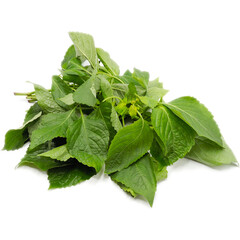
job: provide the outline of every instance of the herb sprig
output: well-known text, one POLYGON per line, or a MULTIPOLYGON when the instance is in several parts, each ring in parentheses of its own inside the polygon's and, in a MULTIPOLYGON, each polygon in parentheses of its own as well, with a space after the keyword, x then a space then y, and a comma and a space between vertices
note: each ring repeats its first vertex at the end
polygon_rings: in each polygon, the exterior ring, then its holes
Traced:
POLYGON ((181 158, 185 157, 210 166, 216 166, 226 164, 238 164, 232 152, 222 137, 218 127, 211 114, 206 107, 193 97, 182 97, 167 103, 162 100, 168 91, 163 88, 163 84, 157 79, 149 82, 149 73, 135 69, 131 73, 128 69, 122 76, 117 64, 112 60, 107 52, 100 48, 95 48, 94 41, 91 35, 75 32, 69 32, 73 45, 69 47, 62 62, 60 75, 52 76, 52 87, 48 90, 39 85, 34 84, 35 91, 28 93, 15 93, 15 95, 24 95, 28 101, 33 104, 27 112, 23 125, 18 129, 9 130, 5 137, 5 150, 13 150, 21 148, 26 142, 31 142, 26 153, 18 166, 32 166, 47 172, 50 185, 49 189, 72 186, 90 178, 96 174, 105 166, 105 173, 125 191, 133 196, 142 195, 152 206, 156 189, 158 182, 167 178, 167 167, 181 158))

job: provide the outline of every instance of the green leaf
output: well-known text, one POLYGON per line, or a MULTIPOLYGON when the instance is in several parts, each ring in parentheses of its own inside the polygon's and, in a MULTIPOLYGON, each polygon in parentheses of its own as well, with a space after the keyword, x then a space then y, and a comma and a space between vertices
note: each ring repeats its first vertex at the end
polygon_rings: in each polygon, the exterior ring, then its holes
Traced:
POLYGON ((136 100, 136 96, 137 92, 135 85, 132 83, 131 82, 128 86, 128 90, 125 96, 126 102, 129 103, 136 100))
POLYGON ((33 104, 35 105, 31 106, 27 113, 25 117, 23 126, 18 129, 12 129, 7 132, 5 136, 5 144, 3 149, 6 150, 15 150, 21 148, 29 138, 28 131, 28 126, 39 118, 42 114, 41 109, 38 105, 39 104, 33 104))
POLYGON ((53 149, 43 153, 42 153, 37 156, 49 157, 53 159, 55 159, 61 161, 66 161, 71 158, 73 157, 69 154, 69 153, 67 149, 66 145, 64 145, 54 148, 53 149))
MULTIPOLYGON (((100 86, 102 93, 102 94, 104 98, 105 100, 105 98, 113 96, 113 91, 110 83, 109 82, 104 76, 101 75, 97 77, 100 77, 100 86)), ((106 100, 106 101, 111 103, 112 101, 112 99, 110 99, 106 100)))
POLYGON ((129 108, 129 114, 133 120, 137 115, 138 109, 135 105, 131 105, 129 108))
POLYGON ((180 158, 183 158, 191 149, 194 144, 195 132, 184 122, 174 114, 170 110, 164 106, 160 106, 157 108, 153 109, 152 116, 152 124, 155 131, 161 140, 164 147, 163 152, 164 156, 168 159, 169 164, 172 164, 180 158))
POLYGON ((94 167, 98 173, 102 167, 107 154, 109 138, 109 133, 107 127, 105 123, 102 119, 95 119, 95 120, 87 118, 82 115, 80 119, 75 122, 68 130, 67 135, 67 146, 69 153, 73 156, 80 162, 90 167, 94 167))
POLYGON ((73 94, 73 100, 78 103, 85 104, 89 106, 95 106, 96 102, 97 102, 96 95, 96 90, 94 85, 94 81, 96 77, 94 75, 90 78, 77 89, 73 94))
POLYGON ((87 59, 93 68, 97 68, 98 64, 97 59, 97 55, 94 43, 93 37, 87 34, 76 32, 70 32, 69 35, 74 44, 77 56, 81 58, 80 59, 84 58, 87 59))
POLYGON ((125 95, 128 90, 128 84, 125 84, 115 83, 113 84, 112 85, 113 95, 116 96, 121 97, 119 98, 123 99, 125 95))
POLYGON ((115 108, 115 110, 118 111, 116 112, 122 116, 124 116, 128 113, 127 102, 123 101, 119 103, 115 108))
POLYGON ((193 97, 182 97, 172 101, 169 103, 165 104, 168 108, 172 110, 176 115, 184 121, 196 131, 198 135, 209 139, 216 143, 220 146, 223 146, 221 134, 219 129, 211 114, 206 107, 193 97))
POLYGON ((111 120, 112 108, 113 108, 111 104, 107 102, 101 102, 98 108, 97 108, 90 114, 88 118, 94 120, 100 119, 103 120, 109 132, 110 141, 112 140, 116 133, 116 132, 113 127, 111 120))
POLYGON ((26 154, 18 165, 18 167, 22 166, 26 166, 33 167, 37 168, 43 171, 45 171, 49 169, 54 168, 61 166, 66 166, 61 162, 57 161, 50 158, 49 157, 39 156, 39 154, 43 153, 46 151, 50 150, 52 147, 49 143, 44 144, 40 145, 33 150, 28 150, 26 154))
POLYGON ((21 128, 17 129, 12 129, 7 132, 5 136, 5 144, 3 150, 8 150, 6 151, 15 150, 21 148, 26 142, 28 139, 28 133, 26 128, 21 128))
POLYGON ((168 175, 167 167, 162 165, 163 164, 160 164, 156 159, 152 158, 151 158, 153 165, 154 170, 157 182, 158 182, 162 181, 166 179, 168 175))
POLYGON ((108 174, 121 170, 127 167, 136 161, 144 155, 150 148, 153 138, 153 134, 147 122, 140 119, 139 120, 130 125, 123 128, 117 133, 112 142, 109 149, 108 153, 108 157, 106 161, 106 165, 105 172, 108 174))
POLYGON ((66 69, 68 65, 69 61, 75 57, 76 57, 76 53, 74 45, 71 45, 68 49, 61 64, 61 67, 64 69, 66 69))
POLYGON ((165 96, 168 91, 169 90, 166 90, 162 88, 154 87, 150 87, 152 88, 148 88, 146 96, 157 101, 158 101, 165 96))
POLYGON ((54 100, 56 100, 65 96, 68 94, 72 93, 72 91, 70 87, 58 76, 53 76, 52 79, 52 88, 51 90, 54 100))
POLYGON ((158 161, 162 166, 166 166, 170 165, 168 158, 164 156, 163 150, 161 149, 165 149, 165 147, 163 143, 156 133, 155 132, 154 137, 150 150, 150 152, 154 159, 158 161))
POLYGON ((41 107, 44 113, 62 112, 65 110, 57 104, 54 100, 52 94, 47 90, 41 86, 36 84, 34 84, 35 91, 36 97, 38 101, 39 106, 41 107))
POLYGON ((66 132, 68 128, 73 122, 73 121, 77 119, 75 109, 73 109, 66 112, 60 113, 52 113, 45 115, 41 116, 40 122, 37 129, 32 132, 31 141, 31 143, 29 147, 30 149, 34 149, 35 147, 52 139, 58 137, 66 137, 66 132))
POLYGON ((144 156, 136 162, 129 166, 129 167, 122 170, 111 175, 112 180, 119 182, 123 184, 127 187, 131 189, 135 193, 144 196, 147 200, 149 202, 150 206, 152 206, 156 189, 156 178, 154 172, 153 166, 149 154, 147 154, 144 156))
POLYGON ((208 140, 203 138, 196 138, 196 142, 192 149, 191 150, 186 156, 186 158, 192 159, 212 167, 215 166, 225 165, 232 164, 238 165, 237 159, 235 157, 232 151, 223 139, 223 148, 208 140))
POLYGON ((151 98, 147 96, 139 96, 140 101, 147 106, 153 109, 154 108, 158 105, 158 101, 151 98))
POLYGON ((112 110, 110 118, 111 122, 113 127, 117 132, 123 128, 118 116, 118 115, 114 107, 112 107, 112 110))
POLYGON ((59 101, 60 101, 64 104, 69 105, 67 106, 71 106, 75 103, 73 99, 73 93, 70 93, 65 96, 59 99, 59 101))
POLYGON ((155 78, 157 79, 148 82, 148 88, 156 87, 159 88, 163 88, 163 83, 159 82, 159 78, 155 78))
POLYGON ((134 67, 134 71, 132 75, 132 76, 143 88, 147 89, 147 87, 149 80, 149 73, 144 71, 141 71, 135 68, 134 67))
POLYGON ((38 104, 39 103, 35 103, 35 104, 31 106, 27 112, 26 116, 25 117, 23 125, 25 126, 29 123, 34 121, 41 116, 42 110, 38 104))
POLYGON ((52 79, 52 87, 51 91, 53 98, 60 106, 64 108, 69 109, 69 105, 64 104, 60 99, 71 93, 72 93, 72 91, 70 87, 59 77, 57 76, 53 76, 52 79))
POLYGON ((48 170, 48 179, 50 183, 49 189, 61 188, 73 186, 78 184, 79 183, 89 179, 94 175, 97 173, 93 170, 93 169, 78 163, 79 164, 62 167, 55 168, 48 170))
POLYGON ((119 67, 116 62, 111 59, 109 53, 108 53, 102 49, 100 48, 95 49, 97 50, 97 54, 100 60, 103 64, 106 69, 111 73, 115 75, 119 75, 120 72, 119 67))

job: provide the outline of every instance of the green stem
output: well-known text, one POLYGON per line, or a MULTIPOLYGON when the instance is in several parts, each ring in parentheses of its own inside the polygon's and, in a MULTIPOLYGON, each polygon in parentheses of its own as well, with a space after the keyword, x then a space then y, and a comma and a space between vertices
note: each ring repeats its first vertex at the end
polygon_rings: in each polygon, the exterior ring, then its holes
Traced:
POLYGON ((121 102, 122 100, 120 97, 116 96, 111 96, 106 98, 101 102, 104 102, 108 100, 109 99, 116 98, 120 100, 121 102))
POLYGON ((32 99, 27 101, 30 103, 35 103, 37 101, 32 99))
POLYGON ((139 118, 140 116, 143 122, 144 120, 140 112, 137 110, 137 112, 139 116, 139 118))
POLYGON ((83 117, 83 114, 81 106, 79 104, 80 114, 81 112, 81 117, 83 117))
POLYGON ((31 92, 25 93, 14 92, 14 95, 19 96, 29 96, 35 93, 35 91, 31 92))
POLYGON ((123 84, 125 83, 121 80, 121 79, 116 76, 106 73, 102 72, 98 72, 101 74, 104 74, 108 76, 117 80, 123 84))
POLYGON ((124 115, 123 117, 122 115, 122 124, 124 128, 125 126, 124 115))

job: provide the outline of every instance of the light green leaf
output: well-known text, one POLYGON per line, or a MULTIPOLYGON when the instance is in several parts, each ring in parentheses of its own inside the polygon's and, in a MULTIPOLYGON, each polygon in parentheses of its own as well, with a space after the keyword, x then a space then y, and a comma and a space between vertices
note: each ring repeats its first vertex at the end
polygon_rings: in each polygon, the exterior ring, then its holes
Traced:
POLYGON ((144 196, 147 200, 149 202, 150 206, 152 206, 156 189, 156 179, 151 159, 150 158, 149 154, 147 154, 144 156, 136 162, 129 166, 129 167, 122 170, 111 175, 112 180, 119 182, 126 186, 126 187, 131 189, 134 193, 144 196))
POLYGON ((119 75, 120 72, 119 67, 116 62, 111 59, 109 53, 108 53, 102 49, 100 48, 95 49, 97 50, 97 54, 100 60, 103 64, 106 69, 111 73, 115 75, 119 75))
POLYGON ((76 185, 81 182, 89 179, 94 175, 97 173, 93 169, 78 163, 78 164, 62 167, 55 168, 48 170, 48 179, 50 183, 49 189, 61 188, 68 187, 76 185))
POLYGON ((164 156, 168 159, 169 164, 172 164, 180 158, 183 158, 191 149, 194 144, 195 132, 183 121, 174 114, 167 108, 164 106, 160 106, 157 108, 153 109, 152 116, 152 124, 155 131, 161 140, 164 147, 163 152, 164 156))
POLYGON ((76 53, 74 45, 71 45, 68 49, 61 64, 61 67, 64 69, 66 69, 68 65, 69 61, 75 57, 76 57, 76 53))
POLYGON ((147 106, 153 109, 154 108, 158 105, 158 101, 151 98, 147 96, 139 96, 140 101, 147 106))
POLYGON ((152 88, 148 88, 146 96, 157 101, 158 101, 165 96, 168 91, 169 90, 166 90, 162 88, 154 87, 150 87, 152 88))
POLYGON ((147 87, 149 80, 149 73, 144 71, 141 71, 135 68, 134 67, 134 71, 132 75, 132 76, 143 88, 147 89, 147 87))
POLYGON ((47 143, 40 145, 33 150, 28 150, 26 154, 18 165, 18 167, 22 166, 26 166, 33 167, 37 168, 43 171, 45 171, 49 169, 61 166, 65 166, 66 164, 63 165, 63 163, 52 159, 48 157, 40 156, 38 155, 40 154, 51 149, 53 149, 52 148, 51 144, 47 143))
POLYGON ((148 88, 156 87, 159 88, 163 88, 163 83, 159 82, 159 78, 155 78, 157 79, 148 82, 148 88))
MULTIPOLYGON (((102 94, 104 98, 105 100, 105 98, 113 96, 113 91, 110 83, 109 82, 104 76, 100 75, 99 78, 100 76, 100 82, 101 80, 100 86, 102 93, 102 94)), ((112 99, 110 99, 106 100, 106 101, 111 103, 112 101, 112 99)))
POLYGON ((95 120, 87 118, 82 115, 80 119, 75 122, 68 130, 67 135, 67 146, 69 153, 73 156, 80 162, 90 167, 94 167, 98 173, 102 167, 107 154, 109 138, 109 133, 107 127, 105 123, 102 119, 95 119, 95 120))
POLYGON ((127 167, 136 161, 144 155, 150 148, 153 138, 153 133, 149 126, 147 122, 140 119, 132 124, 125 127, 118 131, 111 144, 108 153, 108 157, 106 161, 106 165, 105 172, 108 174, 121 170, 127 167))
POLYGON ((36 97, 38 101, 39 106, 41 107, 44 113, 61 112, 62 112, 65 110, 57 104, 54 100, 52 94, 47 90, 41 86, 36 84, 34 84, 35 91, 36 97))
POLYGON ((77 89, 73 94, 73 100, 78 103, 85 104, 89 106, 95 106, 96 102, 97 102, 96 95, 96 90, 94 85, 94 81, 96 76, 94 75, 90 78, 77 89))
POLYGON ((111 118, 111 122, 113 127, 117 132, 121 129, 123 128, 118 116, 118 115, 113 105, 112 107, 111 118))
POLYGON ((86 59, 87 59, 93 68, 97 68, 98 64, 97 59, 97 55, 94 43, 92 36, 84 33, 74 32, 70 32, 69 35, 74 44, 77 56, 81 59, 84 57, 86 59))
POLYGON ((37 146, 50 140, 57 137, 66 137, 66 132, 68 128, 73 122, 73 121, 77 119, 75 109, 66 112, 60 113, 52 113, 45 115, 41 116, 40 122, 37 129, 32 132, 31 138, 31 142, 29 148, 33 149, 37 146))
POLYGON ((60 101, 69 106, 73 105, 75 103, 73 99, 73 93, 70 93, 65 96, 61 98, 59 98, 59 102, 60 101))
POLYGON ((69 154, 69 153, 67 149, 66 145, 62 145, 62 146, 57 147, 50 150, 46 152, 44 152, 38 155, 38 156, 49 157, 53 159, 55 159, 61 161, 66 161, 71 158, 73 157, 69 154))
POLYGON ((225 165, 232 164, 238 165, 237 159, 235 157, 232 151, 223 139, 223 148, 208 140, 203 138, 196 138, 196 142, 192 149, 191 150, 186 156, 186 158, 192 159, 212 167, 215 166, 225 165))
POLYGON ((172 101, 169 103, 165 104, 168 108, 172 110, 176 115, 184 121, 196 131, 198 135, 209 139, 216 143, 220 146, 223 146, 221 134, 219 129, 216 123, 213 118, 212 114, 209 112, 207 108, 196 99, 192 97, 182 97, 172 101))

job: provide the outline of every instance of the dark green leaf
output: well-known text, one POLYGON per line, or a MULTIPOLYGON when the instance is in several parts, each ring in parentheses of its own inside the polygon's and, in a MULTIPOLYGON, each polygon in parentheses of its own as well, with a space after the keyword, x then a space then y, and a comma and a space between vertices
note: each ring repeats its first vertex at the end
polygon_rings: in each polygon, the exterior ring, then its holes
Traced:
POLYGON ((51 90, 53 98, 60 106, 64 108, 69 109, 69 105, 64 104, 63 102, 58 99, 60 99, 71 93, 72 93, 72 91, 70 87, 59 77, 57 76, 53 76, 52 79, 52 88, 51 90))
POLYGON ((84 83, 74 92, 73 96, 73 100, 78 103, 85 104, 89 106, 95 106, 95 105, 97 101, 96 96, 96 91, 94 83, 95 81, 96 75, 95 77, 94 75, 90 78, 84 83))
POLYGON ((25 143, 28 139, 28 133, 26 128, 21 128, 17 129, 12 129, 7 132, 5 136, 5 144, 3 149, 8 151, 13 150, 15 150, 21 148, 25 143))
POLYGON ((182 97, 172 101, 169 103, 165 104, 168 108, 172 110, 176 115, 184 121, 196 131, 198 135, 209 139, 216 143, 220 146, 223 146, 221 134, 217 125, 213 118, 212 114, 210 113, 206 107, 193 97, 182 97))
POLYGON ((162 181, 166 179, 168 175, 167 167, 165 166, 164 166, 156 160, 153 158, 151 158, 153 165, 154 170, 157 182, 162 181))
POLYGON ((39 154, 43 153, 49 150, 53 147, 50 143, 48 143, 40 145, 33 150, 28 150, 28 151, 24 157, 18 165, 19 166, 26 166, 35 167, 43 171, 45 171, 49 169, 54 168, 61 166, 66 166, 61 162, 57 161, 50 158, 49 157, 39 156, 39 154))
POLYGON ((52 94, 47 90, 41 86, 36 84, 34 84, 35 91, 36 97, 38 101, 39 106, 40 106, 44 113, 61 112, 62 112, 65 110, 57 104, 54 100, 52 94))
POLYGON ((147 122, 140 119, 139 120, 130 125, 123 128, 117 133, 112 142, 109 149, 108 154, 108 159, 107 157, 105 172, 109 174, 114 172, 119 171, 127 167, 131 164, 136 161, 144 155, 150 148, 153 138, 153 134, 147 122))
POLYGON ((87 118, 82 115, 80 119, 75 122, 68 130, 67 135, 67 146, 69 153, 73 156, 80 162, 90 167, 94 167, 97 172, 101 170, 107 153, 109 138, 109 133, 105 122, 101 119, 97 119, 95 120, 87 118))
POLYGON ((152 122, 154 129, 161 140, 163 144, 163 152, 164 156, 168 159, 170 165, 172 164, 180 158, 183 158, 191 149, 194 144, 195 132, 184 122, 174 114, 170 110, 164 106, 160 106, 157 108, 153 109, 152 116, 152 122))
POLYGON ((129 166, 129 167, 122 170, 111 175, 111 177, 114 181, 119 182, 126 186, 126 187, 131 189, 135 193, 144 196, 147 200, 149 202, 150 206, 152 206, 156 189, 156 179, 151 159, 150 158, 149 154, 147 154, 144 156, 136 162, 129 166))
POLYGON ((34 149, 35 147, 52 139, 58 137, 66 137, 66 132, 68 128, 73 122, 73 121, 77 119, 75 109, 69 111, 61 113, 50 113, 41 117, 40 122, 37 128, 37 129, 32 132, 31 140, 30 149, 34 149))
POLYGON ((39 103, 36 103, 32 106, 31 106, 29 110, 28 110, 26 115, 24 121, 23 125, 25 125, 35 120, 42 115, 38 113, 42 112, 42 110, 38 104, 39 103))
POLYGON ((66 69, 68 65, 69 61, 75 57, 76 57, 76 53, 74 45, 71 45, 68 49, 61 64, 61 67, 64 69, 66 69))
POLYGON ((91 119, 95 120, 99 119, 103 120, 109 132, 110 141, 111 141, 116 133, 116 132, 113 127, 111 120, 112 108, 113 108, 111 104, 107 102, 103 102, 101 103, 100 103, 99 107, 95 110, 89 115, 89 119, 91 119))
POLYGON ((89 179, 94 175, 97 173, 93 169, 83 165, 79 163, 79 164, 72 165, 68 166, 55 168, 48 170, 48 179, 50 183, 49 189, 61 188, 68 187, 76 185, 81 182, 89 179))
POLYGON ((31 123, 35 122, 42 114, 41 109, 38 105, 39 104, 34 104, 28 111, 25 117, 23 126, 18 129, 12 129, 7 132, 5 136, 5 144, 3 149, 6 150, 15 150, 21 148, 25 143, 28 139, 29 135, 28 134, 28 129, 27 129, 31 123))

